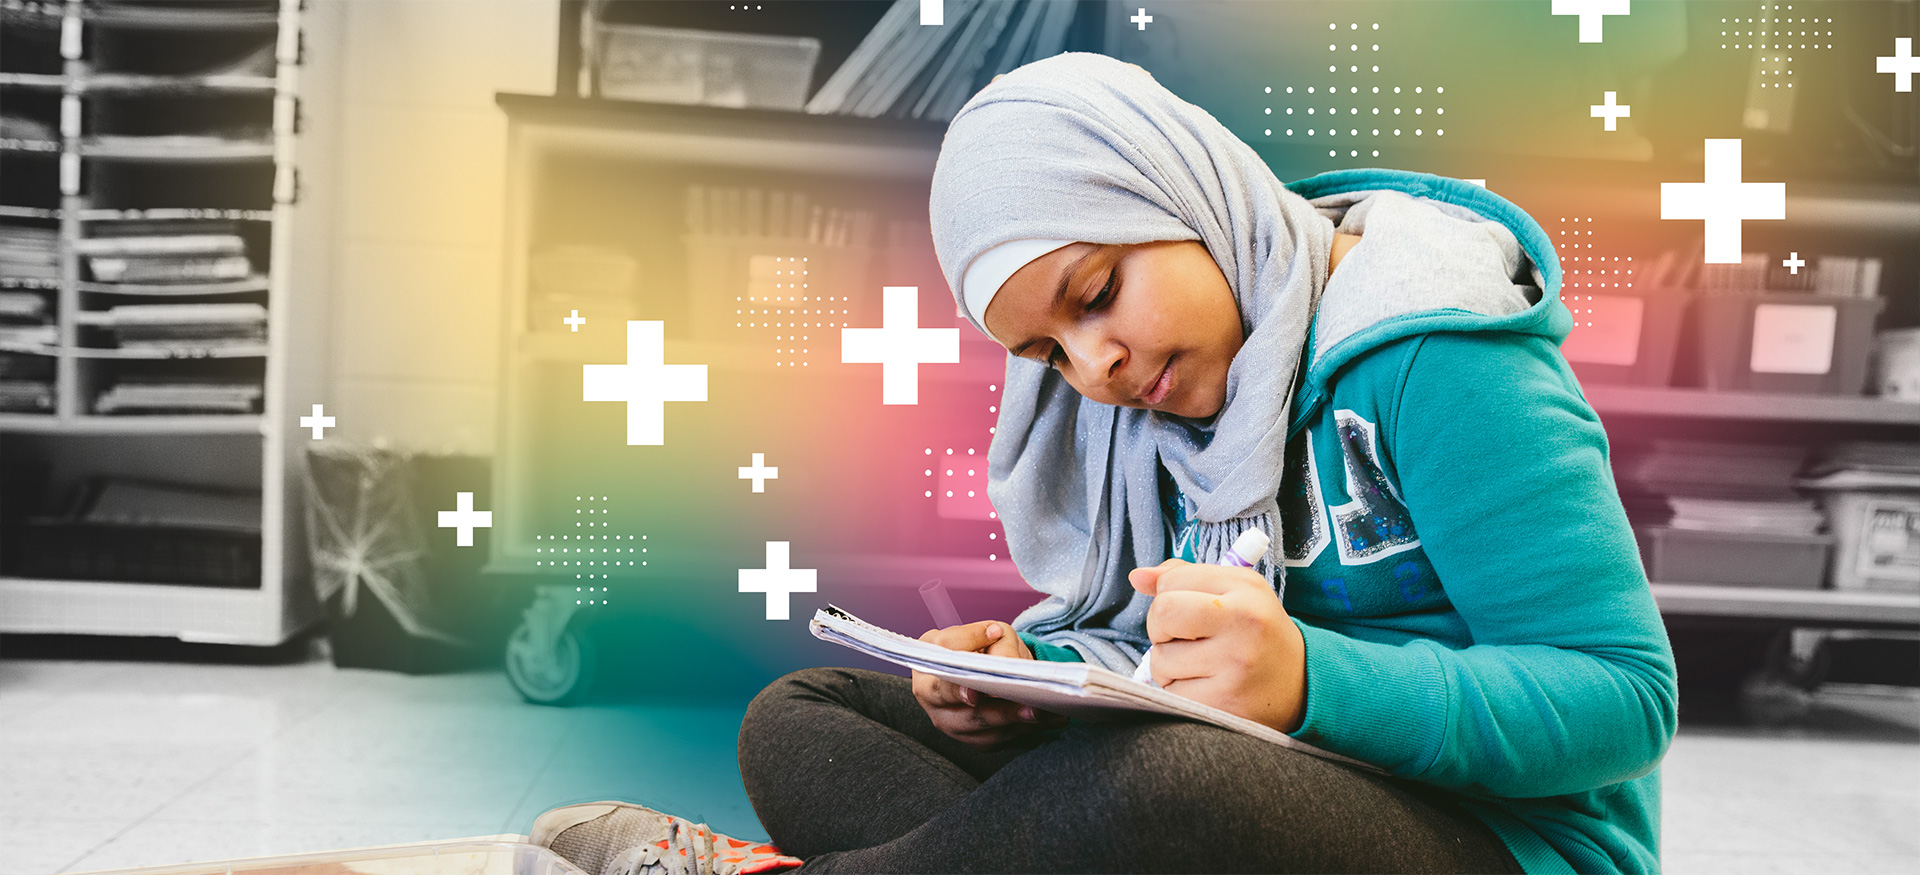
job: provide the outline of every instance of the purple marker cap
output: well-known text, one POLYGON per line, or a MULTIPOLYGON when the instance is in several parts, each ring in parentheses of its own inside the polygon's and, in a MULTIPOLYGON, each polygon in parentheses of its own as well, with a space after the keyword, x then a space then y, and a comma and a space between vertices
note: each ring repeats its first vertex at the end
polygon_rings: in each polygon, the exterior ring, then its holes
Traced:
POLYGON ((919 591, 933 618, 937 628, 945 628, 960 625, 962 620, 945 588, 939 579, 932 579, 920 586, 919 591))

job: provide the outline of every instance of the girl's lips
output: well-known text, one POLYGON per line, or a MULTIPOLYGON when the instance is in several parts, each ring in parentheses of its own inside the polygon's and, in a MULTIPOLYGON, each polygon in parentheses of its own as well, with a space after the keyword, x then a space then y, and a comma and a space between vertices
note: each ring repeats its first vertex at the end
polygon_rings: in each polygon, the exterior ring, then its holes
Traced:
POLYGON ((1171 358, 1150 390, 1149 394, 1140 400, 1149 406, 1161 403, 1170 393, 1173 384, 1171 364, 1171 358))

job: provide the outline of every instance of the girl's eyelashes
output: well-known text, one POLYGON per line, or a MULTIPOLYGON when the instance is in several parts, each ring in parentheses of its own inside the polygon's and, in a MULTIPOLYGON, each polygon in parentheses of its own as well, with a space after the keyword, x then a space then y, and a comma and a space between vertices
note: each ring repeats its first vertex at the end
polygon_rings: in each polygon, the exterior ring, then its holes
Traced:
MULTIPOLYGON (((1118 272, 1110 271, 1106 281, 1100 292, 1090 301, 1084 307, 1089 312, 1101 309, 1109 304, 1114 296, 1114 287, 1118 272)), ((1056 369, 1061 367, 1062 352, 1059 345, 1055 343, 1049 351, 1044 360, 1047 365, 1056 369)))
POLYGON ((1111 301, 1116 274, 1110 271, 1108 278, 1100 293, 1086 306, 1089 311, 1099 309, 1111 301))

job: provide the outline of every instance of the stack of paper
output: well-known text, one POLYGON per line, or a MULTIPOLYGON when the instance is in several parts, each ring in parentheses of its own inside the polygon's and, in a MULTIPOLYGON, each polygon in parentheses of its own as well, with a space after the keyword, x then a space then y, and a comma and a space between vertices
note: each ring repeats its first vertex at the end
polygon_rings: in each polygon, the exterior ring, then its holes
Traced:
POLYGON ((263 393, 262 385, 256 380, 213 378, 196 379, 191 377, 137 374, 122 374, 117 383, 97 397, 94 407, 96 413, 105 414, 145 413, 244 414, 256 412, 263 393))
POLYGON ((114 334, 119 348, 168 351, 228 349, 258 345, 265 341, 267 310, 258 303, 179 303, 126 305, 116 306, 104 311, 83 311, 75 317, 78 323, 105 328, 114 334))
POLYGON ((1052 662, 952 650, 865 623, 837 606, 817 610, 808 627, 814 636, 978 691, 1071 717, 1096 722, 1142 712, 1165 714, 1205 722, 1303 752, 1379 772, 1377 767, 1303 743, 1273 728, 1096 666, 1077 662, 1052 662))
POLYGON ((59 277, 57 232, 51 228, 6 224, 0 224, 0 277, 11 279, 55 280, 59 277))
POLYGON ((1674 528, 1700 531, 1745 532, 1803 536, 1816 534, 1824 518, 1811 499, 1788 501, 1747 501, 1669 496, 1667 500, 1673 510, 1673 516, 1668 524, 1674 528))

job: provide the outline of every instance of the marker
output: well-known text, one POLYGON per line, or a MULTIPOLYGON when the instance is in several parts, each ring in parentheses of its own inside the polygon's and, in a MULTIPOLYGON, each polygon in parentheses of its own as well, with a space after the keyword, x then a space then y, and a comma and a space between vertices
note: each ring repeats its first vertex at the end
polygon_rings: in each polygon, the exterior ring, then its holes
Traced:
POLYGON ((933 617, 936 628, 945 628, 960 625, 962 621, 948 593, 939 579, 932 579, 920 586, 919 592, 933 617))
MULTIPOLYGON (((1248 529, 1240 534, 1218 564, 1222 565, 1252 568, 1267 551, 1272 539, 1259 529, 1248 529)), ((1151 645, 1132 674, 1134 680, 1157 686, 1153 679, 1150 665, 1151 645)))

